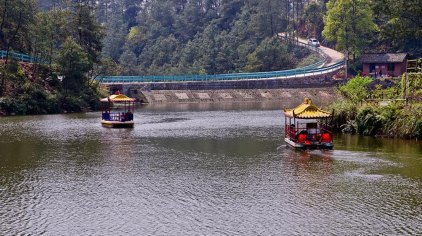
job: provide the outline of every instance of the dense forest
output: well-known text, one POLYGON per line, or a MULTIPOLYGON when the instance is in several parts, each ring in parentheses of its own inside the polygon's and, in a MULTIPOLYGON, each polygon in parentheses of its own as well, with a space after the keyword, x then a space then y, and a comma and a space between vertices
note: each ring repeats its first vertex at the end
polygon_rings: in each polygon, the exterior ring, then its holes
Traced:
MULTIPOLYGON (((422 0, 384 0, 380 1, 348 0, 315 1, 309 0, 244 0, 213 0, 191 1, 186 0, 138 1, 128 0, 124 1, 104 0, 96 4, 96 13, 98 21, 106 27, 103 55, 122 66, 117 73, 130 74, 157 74, 204 73, 210 74, 246 71, 268 71, 296 67, 299 59, 303 58, 303 54, 286 45, 282 45, 273 38, 279 32, 291 32, 303 37, 316 37, 326 45, 332 46, 349 54, 352 62, 356 62, 362 52, 387 52, 404 51, 415 57, 419 57, 422 52, 422 0)), ((354 73, 359 70, 359 64, 354 63, 354 73)))
MULTIPOLYGON (((295 51, 293 47, 281 44, 273 37, 280 32, 291 32, 303 37, 316 37, 326 45, 332 46, 349 54, 353 63, 364 52, 385 52, 406 51, 416 58, 422 51, 422 0, 384 0, 380 1, 350 0, 313 1, 309 0, 165 0, 158 1, 150 0, 124 0, 104 0, 98 2, 95 8, 98 21, 106 28, 104 41, 103 56, 120 65, 118 73, 129 74, 187 74, 204 73, 209 74, 251 71, 267 71, 291 68, 297 66, 299 60, 304 57, 303 53, 295 51)), ((359 64, 354 64, 355 73, 359 70, 359 64)))
POLYGON ((96 19, 91 6, 81 3, 68 2, 66 6, 58 8, 54 7, 47 11, 40 8, 40 2, 33 0, 0 0, 0 49, 7 52, 5 59, 0 61, 0 112, 7 114, 36 114, 66 112, 74 112, 92 109, 98 109, 98 103, 99 90, 92 80, 93 75, 100 64, 102 41, 104 36, 103 29, 96 19), (10 55, 13 51, 27 53, 40 59, 34 63, 24 63, 15 61, 10 55))
MULTIPOLYGON (((0 50, 22 52, 41 59, 32 65, 23 65, 8 57, 0 63, 0 110, 8 112, 17 110, 16 106, 34 101, 46 100, 41 110, 38 103, 18 109, 20 113, 39 113, 82 110, 84 106, 95 110, 94 98, 99 96, 99 92, 92 78, 99 74, 118 75, 213 74, 224 73, 280 70, 296 67, 316 60, 307 51, 279 41, 276 36, 280 32, 289 32, 293 35, 318 38, 322 43, 348 53, 350 60, 357 63, 362 52, 392 52, 401 51, 408 52, 411 57, 420 57, 422 50, 422 0, 379 0, 375 1, 357 0, 0 0, 0 50)), ((352 64, 351 71, 359 72, 359 63, 352 64)))
MULTIPOLYGON (((285 31, 304 11, 307 4, 304 0, 291 6, 289 1, 264 1, 250 0, 244 1, 236 0, 232 1, 214 0, 163 0, 159 1, 149 0, 103 0, 99 1, 84 1, 91 6, 96 16, 97 21, 103 26, 105 35, 103 42, 103 59, 110 64, 116 63, 115 71, 110 71, 111 74, 137 75, 153 74, 212 74, 248 71, 266 71, 288 69, 297 66, 301 59, 308 55, 306 51, 283 44, 275 38, 277 33, 285 31)), ((42 1, 43 9, 51 9, 53 5, 47 1, 42 1)))

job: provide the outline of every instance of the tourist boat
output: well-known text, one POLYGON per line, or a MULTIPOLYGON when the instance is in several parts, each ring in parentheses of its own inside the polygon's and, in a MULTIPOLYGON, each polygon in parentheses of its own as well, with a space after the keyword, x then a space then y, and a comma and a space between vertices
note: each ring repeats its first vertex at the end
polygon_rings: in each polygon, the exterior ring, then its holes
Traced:
POLYGON ((320 109, 312 104, 312 99, 305 98, 304 103, 293 109, 284 109, 285 121, 285 141, 288 146, 299 149, 333 149, 333 138, 331 126, 329 124, 334 114, 320 109))
POLYGON ((133 116, 134 104, 136 100, 134 98, 130 98, 118 92, 114 94, 100 100, 101 102, 102 119, 101 122, 102 126, 106 127, 115 128, 133 128, 134 126, 133 116))

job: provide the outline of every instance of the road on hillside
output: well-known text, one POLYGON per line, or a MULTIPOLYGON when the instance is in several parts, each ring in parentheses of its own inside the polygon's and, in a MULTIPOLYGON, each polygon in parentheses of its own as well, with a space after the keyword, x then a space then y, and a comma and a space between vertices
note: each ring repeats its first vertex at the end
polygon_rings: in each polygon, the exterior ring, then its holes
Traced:
MULTIPOLYGON (((323 65, 326 66, 332 65, 334 64, 344 60, 344 54, 335 50, 321 45, 319 48, 327 57, 327 62, 323 65)), ((297 38, 299 42, 304 44, 308 44, 308 40, 303 38, 297 37, 299 38, 297 38)), ((282 37, 286 38, 286 34, 284 33, 279 33, 279 36, 282 37)))

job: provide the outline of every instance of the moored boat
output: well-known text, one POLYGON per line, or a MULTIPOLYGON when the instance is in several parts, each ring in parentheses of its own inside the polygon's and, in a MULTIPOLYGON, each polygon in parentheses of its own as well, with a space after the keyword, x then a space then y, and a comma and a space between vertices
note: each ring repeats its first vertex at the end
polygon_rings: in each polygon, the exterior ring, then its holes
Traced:
POLYGON ((288 146, 299 149, 333 149, 333 138, 331 126, 329 125, 333 114, 317 107, 313 104, 311 99, 305 98, 304 103, 293 109, 284 109, 285 121, 285 141, 288 146))
POLYGON ((112 128, 133 128, 134 126, 133 113, 135 100, 134 98, 130 98, 122 94, 118 93, 117 94, 111 95, 106 98, 101 99, 102 120, 101 121, 102 126, 112 128))

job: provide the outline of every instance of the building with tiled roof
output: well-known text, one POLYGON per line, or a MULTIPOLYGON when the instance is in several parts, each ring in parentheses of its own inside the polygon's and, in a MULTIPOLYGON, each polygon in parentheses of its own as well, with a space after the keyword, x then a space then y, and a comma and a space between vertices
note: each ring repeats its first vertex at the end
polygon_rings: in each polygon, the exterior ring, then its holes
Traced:
POLYGON ((362 54, 361 61, 363 65, 363 70, 362 75, 370 75, 375 77, 386 76, 390 76, 397 77, 401 75, 406 72, 407 57, 407 53, 371 53, 367 54, 362 54))

